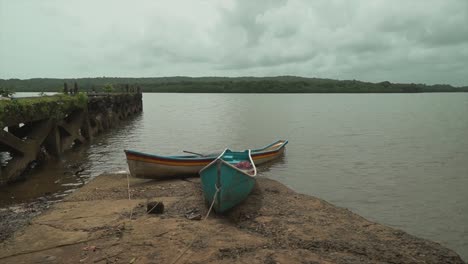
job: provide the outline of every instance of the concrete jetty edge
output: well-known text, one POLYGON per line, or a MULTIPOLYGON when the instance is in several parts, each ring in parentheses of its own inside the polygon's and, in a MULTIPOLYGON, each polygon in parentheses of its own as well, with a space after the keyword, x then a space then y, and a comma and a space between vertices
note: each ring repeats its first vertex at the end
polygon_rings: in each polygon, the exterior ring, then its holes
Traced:
POLYGON ((125 174, 102 174, 69 196, 64 201, 54 204, 0 244, 0 263, 7 263, 219 263, 439 263, 464 263, 457 253, 434 242, 412 236, 402 231, 372 222, 344 208, 340 208, 318 198, 297 193, 278 182, 270 179, 259 177, 254 190, 245 202, 223 215, 212 214, 205 220, 189 220, 187 214, 199 214, 204 217, 209 208, 204 202, 199 178, 193 178, 156 181, 132 178, 125 174), (146 214, 146 203, 156 200, 164 204, 164 214, 146 214), (128 178, 130 186, 130 200, 127 184, 128 178))

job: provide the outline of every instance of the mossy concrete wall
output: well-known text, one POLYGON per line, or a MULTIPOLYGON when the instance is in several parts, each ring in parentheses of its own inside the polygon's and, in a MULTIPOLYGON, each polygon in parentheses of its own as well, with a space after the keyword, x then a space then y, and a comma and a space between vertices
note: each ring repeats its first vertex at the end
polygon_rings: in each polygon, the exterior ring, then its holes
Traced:
POLYGON ((138 93, 127 94, 80 94, 72 96, 64 95, 48 96, 33 98, 24 98, 0 101, 0 123, 1 127, 0 134, 0 185, 18 180, 30 166, 31 163, 39 160, 43 157, 49 155, 58 156, 66 150, 91 140, 96 135, 112 127, 119 122, 130 116, 142 111, 142 94, 138 93))
POLYGON ((14 126, 14 125, 46 119, 62 119, 75 110, 83 110, 87 108, 88 96, 85 94, 79 94, 75 96, 62 95, 48 96, 29 98, 22 98, 0 101, 0 124, 4 127, 14 126))

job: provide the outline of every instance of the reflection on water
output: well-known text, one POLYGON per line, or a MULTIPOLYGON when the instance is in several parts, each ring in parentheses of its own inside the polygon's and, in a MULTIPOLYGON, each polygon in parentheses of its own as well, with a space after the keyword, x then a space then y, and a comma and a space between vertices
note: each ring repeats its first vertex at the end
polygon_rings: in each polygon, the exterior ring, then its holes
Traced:
POLYGON ((27 179, 6 186, 0 187, 0 206, 25 202, 42 197, 46 197, 50 200, 58 200, 84 184, 94 177, 106 171, 110 171, 114 172, 118 167, 122 170, 126 170, 123 152, 120 148, 128 144, 132 145, 132 133, 142 120, 142 116, 139 115, 122 122, 113 129, 98 136, 95 139, 91 144, 84 144, 78 148, 65 152, 60 158, 52 158, 43 164, 35 167, 27 173, 27 179))
POLYGON ((28 180, 0 190, 1 203, 17 202, 43 195, 60 197, 104 171, 127 170, 123 149, 127 148, 141 151, 166 155, 182 154, 182 150, 201 152, 222 151, 226 146, 235 149, 258 148, 282 138, 289 139, 285 156, 279 160, 259 169, 259 175, 279 180, 297 191, 317 196, 340 206, 346 207, 370 219, 402 229, 412 234, 434 240, 455 250, 468 260, 468 164, 468 94, 302 94, 298 95, 250 94, 144 94, 144 112, 139 116, 96 138, 91 145, 69 152, 60 160, 51 161, 33 171, 28 180))

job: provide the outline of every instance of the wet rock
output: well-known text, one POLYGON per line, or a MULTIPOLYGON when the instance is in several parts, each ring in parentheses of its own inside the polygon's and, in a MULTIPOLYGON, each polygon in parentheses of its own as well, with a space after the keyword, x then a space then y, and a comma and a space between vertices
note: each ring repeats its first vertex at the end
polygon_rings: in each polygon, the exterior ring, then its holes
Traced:
POLYGON ((163 214, 164 212, 164 204, 161 202, 148 202, 147 205, 147 213, 150 214, 163 214))
POLYGON ((39 201, 26 204, 20 204, 13 206, 2 208, 0 208, 0 244, 7 239, 12 236, 15 231, 23 227, 28 225, 30 220, 34 217, 38 215, 49 207, 49 201, 39 201))

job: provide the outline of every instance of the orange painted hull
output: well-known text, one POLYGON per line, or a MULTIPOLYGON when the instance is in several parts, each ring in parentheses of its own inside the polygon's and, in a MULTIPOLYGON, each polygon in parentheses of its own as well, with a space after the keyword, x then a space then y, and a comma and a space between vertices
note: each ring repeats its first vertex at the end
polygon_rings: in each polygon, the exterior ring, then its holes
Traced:
MULTIPOLYGON (((194 156, 161 156, 143 153, 130 150, 125 150, 127 161, 131 175, 138 178, 160 179, 165 178, 191 176, 197 175, 200 170, 211 162, 216 159, 217 155, 206 157, 194 156)), ((252 150, 251 156, 256 166, 260 165, 275 159, 284 153, 285 145, 289 142, 286 140, 280 140, 263 148, 252 150)))

